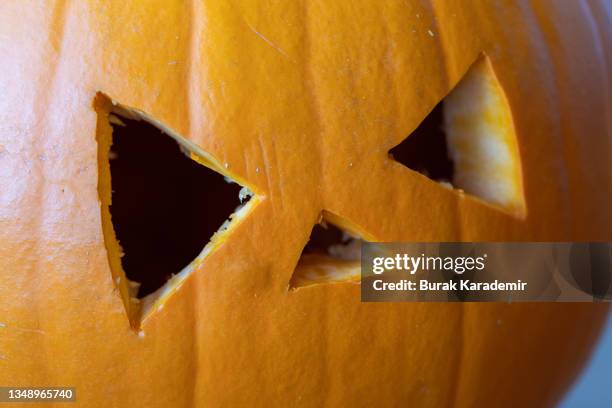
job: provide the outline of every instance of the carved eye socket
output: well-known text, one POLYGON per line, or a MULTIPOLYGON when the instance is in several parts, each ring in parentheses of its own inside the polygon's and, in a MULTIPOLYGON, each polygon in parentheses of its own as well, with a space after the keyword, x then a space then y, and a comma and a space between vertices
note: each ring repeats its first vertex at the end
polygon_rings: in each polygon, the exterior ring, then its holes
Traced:
POLYGON ((164 131, 138 113, 116 106, 110 110, 98 109, 98 132, 100 175, 99 187, 106 244, 115 281, 127 301, 128 313, 133 323, 139 318, 140 300, 146 297, 146 303, 151 304, 190 272, 194 261, 201 261, 215 243, 215 237, 227 229, 234 214, 251 197, 247 189, 202 164, 206 160, 193 149, 188 141, 177 135, 164 131))
POLYGON ((506 98, 487 58, 483 57, 475 62, 455 88, 431 112, 416 129, 401 143, 389 151, 393 158, 402 164, 450 187, 457 188, 495 205, 520 218, 525 217, 526 213, 519 150, 510 110, 506 98))

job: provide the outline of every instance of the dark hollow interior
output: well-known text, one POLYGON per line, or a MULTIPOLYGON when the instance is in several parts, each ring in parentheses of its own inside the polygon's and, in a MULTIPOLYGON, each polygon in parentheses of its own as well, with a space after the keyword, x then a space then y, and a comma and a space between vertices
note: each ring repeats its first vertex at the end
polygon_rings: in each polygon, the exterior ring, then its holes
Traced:
POLYGON ((122 266, 128 278, 141 284, 137 297, 142 297, 155 291, 198 256, 212 236, 240 203, 238 197, 240 185, 226 183, 223 176, 195 162, 182 153, 177 142, 154 126, 144 121, 138 121, 120 118, 127 126, 113 125, 113 140, 110 164, 113 194, 110 211, 115 232, 123 251, 122 266))
POLYGON ((443 125, 443 104, 441 101, 411 134, 397 146, 389 151, 393 159, 411 169, 421 173, 434 180, 452 182, 453 178, 454 166, 453 161, 450 159, 447 144, 447 140, 443 125))
POLYGON ((329 247, 337 245, 347 245, 353 238, 345 235, 342 230, 341 230, 332 224, 327 223, 325 224, 316 224, 313 228, 309 240, 303 250, 303 254, 320 254, 329 255, 329 247))

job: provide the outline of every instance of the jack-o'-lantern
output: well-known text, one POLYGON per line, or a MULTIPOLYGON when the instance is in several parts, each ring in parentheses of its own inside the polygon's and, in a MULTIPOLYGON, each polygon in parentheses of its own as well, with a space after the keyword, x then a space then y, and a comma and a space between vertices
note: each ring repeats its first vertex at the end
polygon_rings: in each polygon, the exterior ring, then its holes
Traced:
POLYGON ((582 365, 608 309, 602 304, 560 304, 360 303, 358 241, 532 241, 611 240, 609 165, 611 31, 602 2, 315 1, 255 2, 2 1, 0 13, 0 384, 11 386, 70 386, 76 389, 77 407, 299 406, 542 406, 556 401, 582 365))

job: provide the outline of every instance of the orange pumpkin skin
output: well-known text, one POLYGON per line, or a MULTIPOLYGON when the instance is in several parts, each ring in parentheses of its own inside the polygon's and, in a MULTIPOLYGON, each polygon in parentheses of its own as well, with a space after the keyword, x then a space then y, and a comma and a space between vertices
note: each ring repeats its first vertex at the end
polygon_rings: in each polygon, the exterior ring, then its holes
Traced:
POLYGON ((312 285, 295 290, 286 289, 301 251, 322 209, 338 216, 371 239, 383 241, 470 240, 611 240, 609 152, 611 105, 611 29, 603 2, 490 2, 322 1, 273 3, 261 1, 150 2, 138 4, 122 1, 48 1, 3 1, 0 6, 0 312, 0 384, 20 386, 64 385, 77 387, 77 407, 298 406, 542 406, 556 402, 583 363, 608 310, 603 304, 366 304, 359 302, 359 285, 351 282, 312 285), (101 220, 94 99, 98 92, 147 114, 201 147, 220 163, 227 163, 226 174, 251 186, 259 200, 234 227, 230 235, 136 331, 131 327, 109 266, 101 220), (444 188, 388 159, 387 150, 398 144, 453 87, 481 53, 488 55, 511 108, 521 157, 527 215, 521 220, 471 197, 444 188))

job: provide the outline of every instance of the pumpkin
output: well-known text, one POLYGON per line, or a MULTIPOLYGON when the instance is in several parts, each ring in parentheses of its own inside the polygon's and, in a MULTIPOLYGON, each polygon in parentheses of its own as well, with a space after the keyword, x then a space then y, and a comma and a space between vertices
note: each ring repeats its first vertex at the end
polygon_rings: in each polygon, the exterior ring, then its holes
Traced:
MULTIPOLYGON (((361 303, 358 270, 353 261, 302 252, 315 225, 324 222, 358 238, 374 241, 416 241, 611 240, 609 163, 611 31, 603 2, 444 2, 437 1, 265 2, 59 1, 10 1, 0 4, 0 317, 0 384, 11 386, 76 386, 77 407, 290 406, 542 406, 556 402, 584 362, 608 310, 604 304, 361 303), (131 120, 148 122, 176 141, 197 165, 233 180, 253 196, 192 262, 157 290, 139 300, 121 263, 122 248, 113 226, 110 157, 113 126, 131 120), (396 150, 443 100, 449 155, 455 162, 453 180, 439 180, 403 165, 396 150)), ((187 211, 189 202, 177 200, 178 208, 187 211)))

